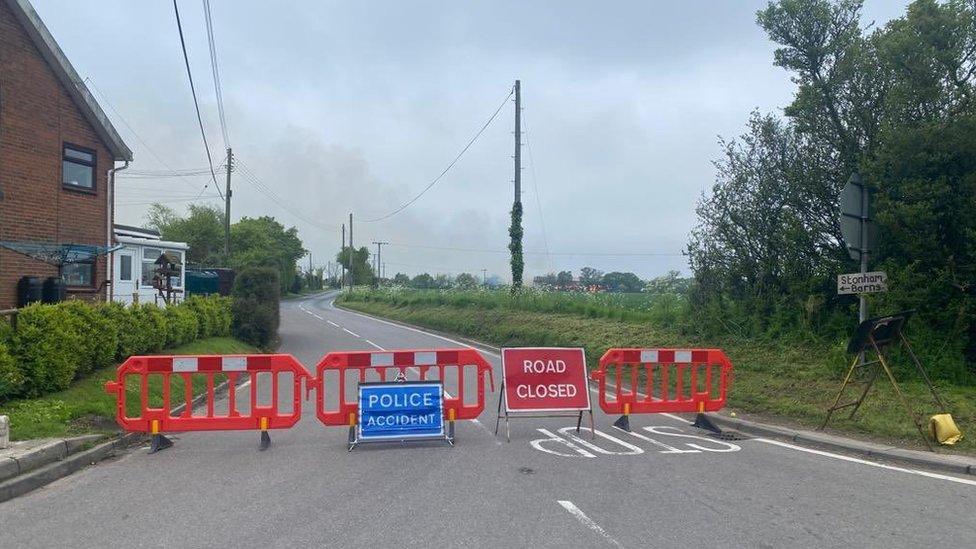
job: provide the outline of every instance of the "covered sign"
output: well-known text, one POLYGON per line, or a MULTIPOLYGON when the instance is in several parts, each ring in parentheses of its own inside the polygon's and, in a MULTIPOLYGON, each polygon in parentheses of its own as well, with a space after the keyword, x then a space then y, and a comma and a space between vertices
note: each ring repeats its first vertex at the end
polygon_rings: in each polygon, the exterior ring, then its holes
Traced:
POLYGON ((435 381, 421 382, 391 382, 363 383, 359 385, 358 428, 358 442, 382 440, 400 440, 422 438, 441 438, 445 437, 444 426, 443 383, 435 381))
POLYGON ((590 410, 590 402, 584 350, 580 348, 505 348, 502 353, 505 408, 507 412, 575 411, 590 410))

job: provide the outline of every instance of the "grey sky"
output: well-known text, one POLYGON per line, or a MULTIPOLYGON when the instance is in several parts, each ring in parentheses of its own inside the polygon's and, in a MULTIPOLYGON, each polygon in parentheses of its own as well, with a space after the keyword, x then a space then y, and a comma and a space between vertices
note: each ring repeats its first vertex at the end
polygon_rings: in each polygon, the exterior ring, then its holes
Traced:
MULTIPOLYGON (((794 89, 786 72, 771 65, 773 46, 754 22, 762 1, 681 2, 251 2, 211 0, 231 145, 243 164, 313 225, 272 202, 240 174, 235 176, 234 218, 267 214, 298 228, 317 266, 332 258, 339 246, 339 225, 351 211, 363 219, 382 215, 412 197, 445 167, 501 102, 516 78, 521 78, 529 151, 522 147, 526 251, 545 252, 539 202, 552 255, 527 254, 526 275, 592 265, 603 270, 631 270, 646 278, 688 266, 681 256, 622 257, 561 255, 571 253, 681 253, 694 220, 693 207, 700 193, 713 182, 718 137, 741 134, 751 109, 778 110, 789 103, 794 89)), ((90 79, 153 151, 143 144, 95 92, 136 155, 133 170, 198 168, 206 165, 170 2, 78 2, 34 0, 34 5, 80 74, 90 79)), ((382 239, 399 244, 505 250, 512 193, 513 107, 510 103, 453 170, 412 207, 385 222, 355 225, 356 244, 382 239)), ((383 250, 388 274, 487 270, 508 277, 507 254, 440 250, 391 246, 383 250)), ((223 156, 201 1, 181 0, 180 7, 194 76, 215 163, 223 156)), ((163 180, 127 179, 118 182, 118 222, 143 224, 147 201, 160 200, 181 211, 210 178, 195 177, 163 180)), ((905 1, 866 1, 865 20, 881 23, 904 12, 905 1)))

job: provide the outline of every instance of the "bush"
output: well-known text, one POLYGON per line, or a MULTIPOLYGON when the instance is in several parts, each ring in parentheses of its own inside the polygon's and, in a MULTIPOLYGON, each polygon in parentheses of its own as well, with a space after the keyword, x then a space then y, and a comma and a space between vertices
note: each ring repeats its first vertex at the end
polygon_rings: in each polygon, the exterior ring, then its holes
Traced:
POLYGON ((94 305, 80 301, 66 301, 55 306, 68 320, 71 324, 71 328, 79 337, 80 344, 76 349, 77 359, 75 377, 79 378, 93 371, 113 364, 118 350, 118 335, 119 327, 99 311, 103 305, 94 305))
POLYGON ((18 327, 13 338, 13 354, 25 378, 23 389, 26 396, 37 396, 42 394, 67 388, 75 376, 80 360, 79 349, 83 348, 85 343, 77 329, 75 320, 68 315, 58 305, 34 304, 20 310, 18 316, 18 327))
POLYGON ((143 335, 143 345, 138 354, 157 353, 164 349, 167 345, 169 335, 167 331, 166 319, 162 310, 154 304, 143 304, 138 306, 132 305, 132 312, 139 318, 143 335))
POLYGON ((0 403, 8 398, 15 395, 20 391, 24 381, 24 377, 16 362, 9 352, 9 340, 5 337, 0 336, 0 403))
POLYGON ((141 354, 147 346, 147 336, 148 326, 143 316, 138 313, 135 309, 126 307, 120 303, 112 302, 101 307, 101 313, 115 325, 118 333, 118 345, 115 357, 117 361, 122 361, 133 355, 141 354))
POLYGON ((225 336, 230 335, 232 318, 231 309, 231 298, 216 296, 205 297, 193 296, 186 300, 181 306, 191 310, 197 318, 198 323, 197 338, 225 336))
POLYGON ((198 337, 199 329, 199 322, 197 316, 193 310, 183 305, 171 305, 164 309, 167 323, 167 330, 169 342, 167 346, 174 346, 184 344, 194 340, 198 337))
POLYGON ((244 341, 263 348, 271 347, 277 339, 277 332, 280 320, 279 313, 280 287, 278 271, 272 268, 259 267, 242 270, 235 279, 233 290, 232 317, 232 332, 234 336, 244 341))
MULTIPOLYGON (((184 304, 173 304, 164 309, 153 304, 135 305, 128 308, 118 303, 94 304, 81 301, 67 301, 55 305, 35 304, 20 310, 17 331, 13 332, 7 323, 0 321, 0 402, 15 396, 36 396, 67 388, 73 380, 132 356, 158 352, 170 347, 188 343, 200 337, 225 336, 230 333, 232 312, 231 299, 222 297, 193 298, 184 304)), ((277 325, 267 318, 268 310, 262 309, 256 313, 247 316, 257 318, 260 325, 277 325)), ((274 307, 274 322, 278 316, 274 307)))

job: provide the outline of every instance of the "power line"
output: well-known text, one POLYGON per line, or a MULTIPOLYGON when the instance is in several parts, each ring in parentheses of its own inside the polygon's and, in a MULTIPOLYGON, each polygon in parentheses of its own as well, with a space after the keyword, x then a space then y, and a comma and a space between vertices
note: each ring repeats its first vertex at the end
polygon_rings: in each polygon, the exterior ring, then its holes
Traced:
POLYGON ((224 198, 217 183, 211 154, 204 127, 190 67, 186 46, 178 9, 177 0, 173 0, 174 11, 178 28, 182 51, 188 76, 189 83, 198 121, 199 126, 205 149, 211 176, 215 189, 220 197, 224 198))
POLYGON ((528 137, 529 131, 523 115, 521 123, 526 126, 525 136, 525 141, 529 156, 533 188, 535 195, 545 251, 547 267, 552 271, 552 266, 546 228, 543 213, 541 202, 541 197, 538 189, 535 163, 530 142, 528 137))
POLYGON ((427 186, 411 199, 399 207, 387 214, 377 218, 363 220, 364 223, 370 223, 385 220, 399 213, 414 203, 420 198, 441 179, 447 174, 466 152, 483 133, 500 112, 514 92, 514 88, 508 92, 505 98, 491 116, 474 136, 440 174, 431 181, 427 186))
POLYGON ((220 79, 216 48, 209 0, 203 0, 209 48, 210 52, 212 73, 219 114, 219 118, 225 150, 231 148, 229 133, 227 127, 222 95, 222 87, 220 79))
MULTIPOLYGON (((122 123, 143 146, 157 161, 162 166, 173 172, 177 172, 182 170, 175 170, 156 153, 155 151, 128 122, 104 91, 102 91, 90 77, 86 77, 85 82, 89 84, 98 93, 102 100, 118 118, 122 123)), ((127 178, 127 174, 140 171, 130 169, 116 175, 117 178, 127 178)))
MULTIPOLYGON (((645 257, 668 256, 678 257, 685 255, 682 253, 660 252, 563 252, 538 251, 524 251, 523 254, 534 255, 578 256, 631 257, 645 257)), ((449 251, 484 253, 509 254, 510 250, 477 248, 466 248, 412 244, 391 242, 387 244, 396 247, 400 247, 449 251)))
POLYGON ((328 225, 320 223, 309 216, 286 204, 285 200, 264 183, 238 158, 235 165, 240 169, 240 174, 260 192, 270 199, 283 210, 291 214, 300 220, 305 222, 315 227, 325 230, 333 230, 339 226, 335 225, 328 225))
MULTIPOLYGON (((158 203, 161 204, 177 203, 194 202, 200 200, 201 197, 191 197, 193 198, 173 199, 146 201, 130 202, 121 201, 116 203, 118 205, 126 205, 130 206, 143 205, 150 205, 158 203)), ((208 200, 217 198, 221 198, 216 195, 203 196, 202 199, 208 200)))

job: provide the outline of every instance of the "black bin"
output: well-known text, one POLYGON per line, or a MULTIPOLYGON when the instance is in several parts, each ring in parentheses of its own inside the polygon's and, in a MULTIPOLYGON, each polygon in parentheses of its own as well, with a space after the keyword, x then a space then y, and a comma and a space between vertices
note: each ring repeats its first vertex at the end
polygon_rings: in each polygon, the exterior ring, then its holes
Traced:
POLYGON ((48 277, 43 284, 43 303, 57 303, 63 301, 65 298, 66 292, 63 280, 59 277, 48 277))
POLYGON ((42 300, 43 283, 41 277, 24 276, 18 281, 17 288, 17 304, 18 308, 27 306, 32 303, 37 302, 42 300))

